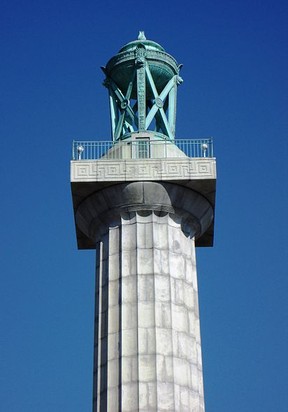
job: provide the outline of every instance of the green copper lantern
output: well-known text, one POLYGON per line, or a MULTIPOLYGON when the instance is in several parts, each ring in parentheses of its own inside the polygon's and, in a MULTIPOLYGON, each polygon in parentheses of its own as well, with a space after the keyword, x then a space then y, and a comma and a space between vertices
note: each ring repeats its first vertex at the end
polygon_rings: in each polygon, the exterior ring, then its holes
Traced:
POLYGON ((163 139, 173 141, 175 137, 176 109, 177 86, 183 81, 179 74, 181 66, 177 64, 176 60, 170 55, 156 42, 146 39, 144 32, 140 32, 138 39, 129 43, 120 49, 116 56, 112 57, 102 69, 106 76, 104 83, 109 92, 112 132, 113 140, 116 141, 131 138, 132 134, 148 132, 152 139, 163 139))

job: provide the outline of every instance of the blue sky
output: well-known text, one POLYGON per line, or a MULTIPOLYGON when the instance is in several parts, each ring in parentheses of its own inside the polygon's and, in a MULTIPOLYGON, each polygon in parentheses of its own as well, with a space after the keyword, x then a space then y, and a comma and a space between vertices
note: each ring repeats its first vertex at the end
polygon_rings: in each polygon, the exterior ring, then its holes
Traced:
POLYGON ((4 412, 83 412, 91 410, 92 382, 94 287, 95 255, 93 251, 77 251, 69 181, 69 166, 72 140, 109 140, 110 132, 107 92, 102 85, 103 75, 100 69, 121 46, 137 37, 139 30, 145 30, 146 36, 158 42, 184 66, 181 73, 184 81, 178 91, 177 138, 213 136, 218 172, 215 243, 214 248, 197 249, 206 408, 208 412, 283 412, 288 410, 288 349, 287 190, 288 28, 288 3, 283 0, 218 1, 202 0, 181 3, 168 0, 138 2, 126 0, 117 3, 109 1, 31 1, 1 0, 0 27, 0 123, 1 151, 0 174, 2 193, 0 205, 1 218, 0 293, 0 409, 4 412))

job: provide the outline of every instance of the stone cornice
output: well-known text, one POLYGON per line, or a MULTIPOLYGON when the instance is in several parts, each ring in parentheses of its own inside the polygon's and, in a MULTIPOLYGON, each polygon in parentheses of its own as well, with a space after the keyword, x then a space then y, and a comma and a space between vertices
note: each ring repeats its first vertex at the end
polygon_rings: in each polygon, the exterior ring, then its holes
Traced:
POLYGON ((192 179, 216 179, 216 163, 214 158, 187 158, 171 159, 118 160, 97 160, 71 161, 71 182, 103 182, 107 181, 111 182, 130 181, 152 181, 192 179))

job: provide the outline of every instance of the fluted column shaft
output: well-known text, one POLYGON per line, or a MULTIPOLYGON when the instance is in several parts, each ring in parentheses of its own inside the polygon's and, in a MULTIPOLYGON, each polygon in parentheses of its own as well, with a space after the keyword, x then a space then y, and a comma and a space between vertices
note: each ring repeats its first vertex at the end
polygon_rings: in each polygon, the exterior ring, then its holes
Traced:
POLYGON ((183 218, 171 212, 145 211, 122 212, 103 230, 97 244, 95 337, 94 394, 94 412, 171 411, 204 412, 203 385, 195 249, 194 234, 193 229, 183 231, 183 218))

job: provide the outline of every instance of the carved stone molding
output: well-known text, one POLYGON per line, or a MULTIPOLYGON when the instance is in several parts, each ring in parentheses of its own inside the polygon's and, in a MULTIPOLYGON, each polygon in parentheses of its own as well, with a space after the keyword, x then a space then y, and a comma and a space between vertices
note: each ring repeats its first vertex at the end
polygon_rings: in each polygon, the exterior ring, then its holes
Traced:
POLYGON ((153 159, 137 160, 115 160, 77 161, 71 161, 71 182, 85 182, 110 181, 121 181, 162 180, 197 179, 216 179, 215 159, 194 158, 185 160, 187 159, 173 159, 157 160, 153 159))

